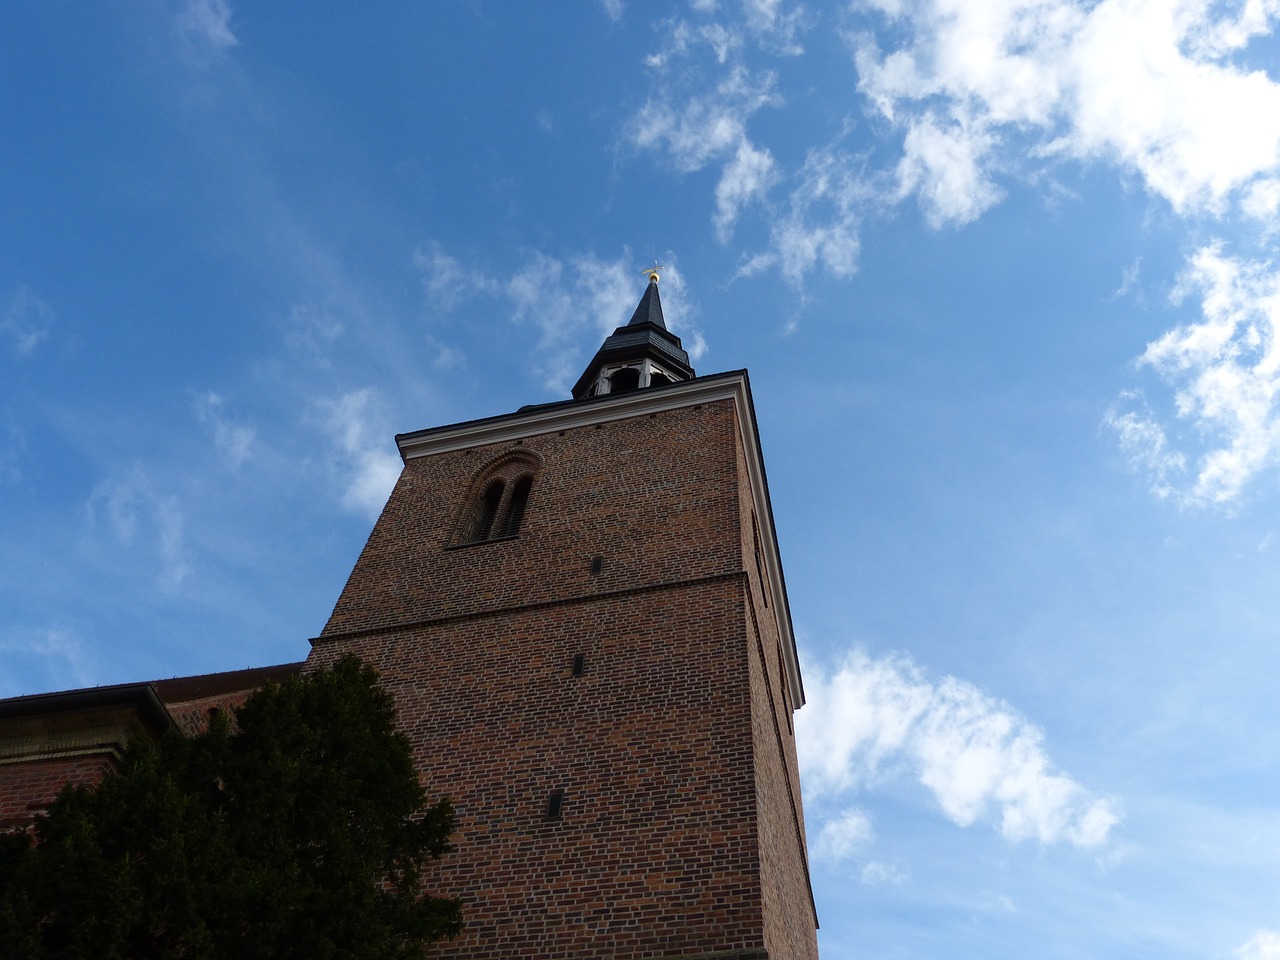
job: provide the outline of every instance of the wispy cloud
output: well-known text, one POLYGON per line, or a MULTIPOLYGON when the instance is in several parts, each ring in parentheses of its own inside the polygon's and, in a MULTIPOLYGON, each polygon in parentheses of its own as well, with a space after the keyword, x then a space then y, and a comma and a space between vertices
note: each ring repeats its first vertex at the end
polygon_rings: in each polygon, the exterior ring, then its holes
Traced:
POLYGON ((319 411, 322 428, 332 441, 335 466, 343 489, 343 503, 347 508, 373 519, 379 515, 401 472, 402 462, 388 439, 392 432, 386 428, 378 394, 372 387, 347 392, 337 397, 321 401, 319 411))
POLYGON ((494 281, 478 269, 464 266, 457 258, 447 253, 439 243, 434 241, 418 247, 413 254, 413 263, 420 273, 427 298, 428 307, 444 311, 452 310, 462 302, 478 294, 494 293, 494 281))
POLYGON ((224 52, 240 43, 230 27, 232 12, 227 0, 183 0, 175 16, 175 25, 188 55, 201 59, 224 52))
POLYGON ((1139 303, 1143 302, 1143 298, 1138 287, 1138 283, 1141 271, 1142 257, 1138 256, 1131 265, 1122 272, 1121 282, 1111 296, 1112 300, 1120 299, 1136 291, 1136 298, 1139 303))
POLYGON ((184 516, 178 496, 160 489, 146 468, 138 464, 98 485, 91 494, 86 506, 91 523, 104 518, 117 544, 121 547, 154 551, 160 562, 159 582, 168 589, 178 586, 190 572, 191 566, 184 540, 184 516))
POLYGON ((755 148, 744 137, 739 143, 735 156, 725 167, 716 189, 716 212, 714 220, 717 233, 722 242, 727 242, 740 213, 745 205, 764 196, 776 178, 774 160, 768 151, 755 148))
POLYGON ((647 59, 661 93, 651 95, 626 132, 633 146, 662 155, 684 174, 720 164, 720 177, 715 190, 714 226, 721 241, 728 242, 741 211, 750 203, 763 199, 778 178, 772 153, 749 139, 746 130, 749 119, 763 107, 781 105, 772 71, 750 71, 740 60, 747 35, 767 36, 781 47, 792 48, 798 18, 782 11, 780 3, 758 0, 744 6, 745 24, 730 26, 717 22, 697 24, 679 20, 669 32, 667 46, 647 59), (700 58, 710 53, 710 63, 704 64, 700 58))
MULTIPOLYGON (((414 262, 425 275, 423 281, 436 306, 446 311, 475 296, 503 302, 516 322, 538 330, 538 348, 530 358, 531 367, 550 390, 567 394, 592 351, 607 334, 630 319, 644 286, 642 264, 627 252, 612 260, 592 254, 573 255, 562 259, 535 250, 526 254, 522 264, 507 275, 467 266, 434 243, 419 249, 414 262)), ((668 327, 680 337, 694 362, 705 352, 706 343, 695 322, 696 307, 690 299, 673 253, 664 254, 661 291, 668 327)), ((462 355, 455 350, 441 356, 444 363, 461 363, 462 355)))
POLYGON ((285 344, 295 357, 320 368, 329 368, 332 363, 332 348, 345 331, 345 325, 324 304, 304 303, 294 305, 282 326, 285 344))
MULTIPOLYGON (((1065 842, 1087 848, 1103 846, 1120 816, 1113 801, 1092 795, 1076 781, 1055 770, 1044 750, 1043 733, 1009 706, 950 676, 934 683, 906 658, 874 658, 855 650, 833 673, 806 664, 809 703, 798 715, 797 737, 808 794, 814 799, 853 796, 896 774, 907 772, 929 789, 948 818, 960 826, 972 825, 993 809, 998 812, 1000 833, 1009 841, 1065 842)), ((835 837, 857 832, 837 827, 835 837)))
POLYGON ((832 148, 810 150, 790 196, 788 212, 774 219, 771 229, 773 251, 756 257, 751 268, 778 264, 784 276, 798 286, 814 267, 820 265, 837 277, 848 277, 856 271, 860 249, 860 224, 872 192, 857 160, 832 148))
POLYGON ((866 886, 893 885, 900 885, 906 882, 909 878, 907 871, 897 865, 874 860, 866 863, 861 871, 861 883, 866 886))
POLYGON ((1174 496, 1185 474, 1186 458, 1182 453, 1172 448, 1164 428, 1157 420, 1141 394, 1132 390, 1124 392, 1105 414, 1103 424, 1114 433, 1130 468, 1149 477, 1152 492, 1161 499, 1174 496))
POLYGON ((54 312, 47 302, 26 285, 20 285, 11 296, 0 321, 0 328, 12 337, 14 351, 18 357, 29 356, 47 336, 55 318, 54 312))
POLYGON ((823 824, 813 845, 812 854, 815 859, 835 861, 847 859, 865 848, 874 838, 874 832, 870 818, 860 809, 853 807, 845 810, 837 817, 827 819, 823 824))
POLYGON ((1174 294, 1175 303, 1192 296, 1199 299, 1202 320, 1178 326, 1147 346, 1138 363, 1155 371, 1174 391, 1175 419, 1192 427, 1196 448, 1190 480, 1178 487, 1173 482, 1190 458, 1170 443, 1166 429, 1148 409, 1121 413, 1113 408, 1106 421, 1118 434, 1122 446, 1135 465, 1151 473, 1155 492, 1185 502, 1227 504, 1237 499, 1250 479, 1280 462, 1280 337, 1280 270, 1272 263, 1228 257, 1219 243, 1200 248, 1191 258, 1174 294))
POLYGON ((754 74, 739 64, 727 71, 714 88, 704 93, 688 97, 681 105, 673 107, 668 97, 653 97, 643 107, 633 122, 629 133, 631 139, 639 148, 662 151, 681 173, 694 172, 721 158, 729 157, 731 162, 746 139, 746 121, 762 107, 781 103, 774 91, 774 75, 769 72, 754 74))
POLYGON ((11 422, 5 424, 0 435, 0 479, 11 482, 18 482, 22 476, 22 464, 28 455, 28 446, 25 432, 19 423, 11 422))
POLYGON ((1280 932, 1264 929, 1260 929, 1244 944, 1232 952, 1241 960, 1280 960, 1280 932))
POLYGON ((224 415, 224 399, 213 391, 195 397, 195 409, 198 420, 212 434, 217 454, 232 469, 239 467, 251 454, 256 432, 254 426, 235 422, 224 415))
POLYGON ((11 667, 20 663, 24 676, 21 687, 16 686, 7 671, 0 675, 0 697, 32 692, 30 675, 32 671, 53 689, 69 685, 84 686, 92 681, 92 672, 88 666, 83 639, 73 630, 61 627, 20 628, 11 626, 0 638, 0 653, 4 662, 11 667))

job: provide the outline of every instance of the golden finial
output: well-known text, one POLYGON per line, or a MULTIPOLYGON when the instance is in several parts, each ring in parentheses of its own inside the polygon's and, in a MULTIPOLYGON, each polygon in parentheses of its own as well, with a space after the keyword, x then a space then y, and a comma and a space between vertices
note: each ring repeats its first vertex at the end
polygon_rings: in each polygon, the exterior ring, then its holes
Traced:
POLYGON ((659 280, 659 271, 663 269, 664 265, 655 260, 653 265, 645 270, 648 275, 650 282, 657 283, 659 280))

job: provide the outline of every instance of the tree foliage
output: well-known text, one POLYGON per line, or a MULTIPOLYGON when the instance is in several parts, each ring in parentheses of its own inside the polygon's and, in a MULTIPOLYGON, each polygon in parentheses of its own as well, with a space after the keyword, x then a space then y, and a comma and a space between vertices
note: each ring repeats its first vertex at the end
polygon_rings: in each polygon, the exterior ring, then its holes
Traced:
POLYGON ((264 687, 236 711, 235 724, 216 716, 207 732, 191 738, 172 732, 158 741, 140 739, 129 745, 119 768, 93 787, 68 786, 28 835, 0 837, 0 956, 45 960, 176 958, 322 958, 404 958, 421 955, 421 944, 459 931, 459 902, 421 894, 422 866, 445 853, 454 818, 447 799, 427 808, 406 740, 393 730, 393 704, 371 668, 350 657, 330 668, 264 687))

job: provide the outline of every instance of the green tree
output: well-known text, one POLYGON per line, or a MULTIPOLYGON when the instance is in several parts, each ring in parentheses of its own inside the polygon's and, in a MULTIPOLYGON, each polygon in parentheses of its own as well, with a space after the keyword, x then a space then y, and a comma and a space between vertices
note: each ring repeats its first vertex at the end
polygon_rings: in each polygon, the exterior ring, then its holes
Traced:
POLYGON ((427 808, 406 740, 394 731, 393 703, 368 666, 348 657, 332 667, 260 689, 236 713, 234 724, 216 716, 208 732, 190 738, 173 732, 158 741, 140 739, 129 746, 118 769, 95 786, 68 786, 28 835, 0 836, 0 956, 41 960, 176 958, 286 958, 406 958, 420 955, 423 943, 457 933, 461 925, 458 901, 421 894, 422 866, 446 852, 454 817, 447 799, 427 808))

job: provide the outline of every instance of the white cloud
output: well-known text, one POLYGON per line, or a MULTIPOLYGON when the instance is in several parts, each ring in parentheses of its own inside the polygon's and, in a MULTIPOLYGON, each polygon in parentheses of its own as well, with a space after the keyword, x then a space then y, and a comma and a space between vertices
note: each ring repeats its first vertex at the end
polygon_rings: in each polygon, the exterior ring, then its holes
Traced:
MULTIPOLYGON (((92 672, 88 666, 83 639, 73 630, 59 627, 30 628, 9 628, 0 640, 0 651, 7 663, 12 664, 19 660, 34 661, 39 664, 39 671, 53 689, 64 688, 69 684, 79 687, 88 685, 92 680, 92 672)), ((36 691, 29 689, 22 690, 13 685, 11 679, 0 677, 0 696, 12 696, 36 691)), ((29 667, 24 663, 23 675, 28 674, 29 667)), ((30 684, 30 677, 26 676, 23 682, 30 684)))
POLYGON ((377 519, 400 474, 402 463, 397 452, 387 441, 390 431, 385 428, 379 407, 379 398, 373 388, 363 388, 320 403, 322 426, 332 439, 342 484, 344 506, 372 519, 377 519))
POLYGON ((13 482, 19 481, 22 475, 21 465, 28 455, 28 447, 25 430, 17 423, 7 423, 4 428, 4 441, 0 443, 0 478, 13 482))
POLYGON ((1280 387, 1280 272, 1274 264, 1233 258, 1224 254, 1220 244, 1203 247, 1192 256, 1175 292, 1175 303, 1191 295, 1199 296, 1202 320, 1177 327, 1149 345, 1137 362, 1156 371, 1174 390, 1176 418, 1190 425, 1201 442, 1189 485, 1174 489, 1168 481, 1189 459, 1180 451, 1172 450, 1163 427, 1149 413, 1109 414, 1107 423, 1117 430, 1122 446, 1136 464, 1153 472, 1157 493, 1174 494, 1181 502, 1227 504, 1237 499, 1248 482, 1280 460, 1280 411, 1276 410, 1280 387))
MULTIPOLYGON (((591 254, 577 255, 563 260, 535 251, 528 253, 523 264, 510 276, 503 278, 463 264, 432 243, 429 252, 414 258, 420 269, 431 271, 443 264, 445 289, 463 289, 466 295, 481 295, 507 303, 516 322, 533 326, 539 333, 537 349, 529 355, 530 369, 548 389, 566 395, 596 347, 612 330, 628 322, 644 290, 645 274, 642 265, 627 252, 611 260, 591 254)), ((706 348, 704 337, 695 324, 696 308, 689 298, 673 253, 663 255, 661 295, 668 328, 680 337, 693 362, 699 360, 706 348)), ((459 352, 443 349, 438 362, 455 364, 463 360, 459 352)))
MULTIPOLYGON (((1141 271, 1142 257, 1138 256, 1131 265, 1122 272, 1121 282, 1110 298, 1114 300, 1125 297, 1136 289, 1141 271)), ((1142 301, 1140 292, 1137 300, 1142 301)))
POLYGON ((876 886, 885 884, 896 885, 901 885, 909 879, 907 872, 894 864, 889 864, 879 861, 870 861, 865 864, 861 873, 861 884, 868 886, 876 886))
POLYGON ((1104 417, 1103 423, 1116 434, 1122 452, 1132 469, 1150 475, 1152 492, 1162 499, 1175 494, 1176 484, 1185 473, 1186 459, 1182 453, 1172 449, 1165 431, 1138 394, 1128 390, 1104 417), (1138 407, 1136 409, 1122 409, 1125 405, 1138 407))
POLYGON ((767 150, 758 150, 744 139, 739 143, 736 155, 725 167, 716 189, 716 212, 714 221, 718 236, 722 242, 727 242, 742 207, 754 199, 762 197, 776 179, 773 159, 767 150))
POLYGON ((449 311, 465 300, 479 294, 492 292, 493 282, 480 270, 466 267, 456 258, 446 253, 438 241, 432 241, 425 249, 420 246, 413 253, 413 264, 422 274, 422 283, 428 295, 428 308, 449 311))
POLYGON ((1280 960, 1280 932, 1272 930, 1260 929, 1244 944, 1232 952, 1242 960, 1280 960))
POLYGON ((124 548, 153 548, 161 561, 160 581, 163 586, 172 588, 180 584, 190 572, 191 567, 184 541, 184 516, 178 497, 159 489, 147 470, 140 465, 135 465, 124 474, 112 477, 95 488, 86 505, 91 521, 103 514, 117 543, 124 548))
POLYGON ((874 831, 869 817, 862 811, 856 808, 847 808, 837 819, 830 819, 824 822, 813 847, 813 855, 816 859, 834 861, 847 859, 870 844, 874 838, 874 831))
POLYGON ((804 25, 805 15, 803 7, 787 5, 781 0, 742 0, 742 8, 748 29, 771 51, 779 54, 793 56, 803 54, 803 48, 798 39, 798 34, 804 25))
POLYGON ((667 48, 647 59, 661 93, 650 97, 628 129, 627 136, 632 145, 666 156, 680 173, 693 173, 717 162, 722 166, 715 192, 714 226, 721 242, 728 242, 742 209, 749 203, 763 199, 778 179, 772 152, 753 143, 745 131, 750 118, 762 108, 782 103, 775 91, 775 77, 770 71, 752 72, 741 63, 745 31, 764 36, 789 49, 793 46, 798 14, 781 12, 780 4, 769 0, 751 0, 745 7, 746 24, 730 28, 718 22, 696 26, 680 21, 670 30, 667 48), (695 56, 704 49, 711 52, 717 78, 713 81, 697 67, 695 56))
POLYGON ((611 21, 617 22, 622 17, 624 10, 624 6, 621 0, 599 0, 604 11, 611 21))
POLYGON ((444 371, 462 368, 466 366, 466 355, 462 350, 444 344, 432 337, 427 337, 426 341, 435 351, 435 356, 431 363, 434 369, 444 371))
POLYGON ((293 307, 283 325, 285 342, 291 353, 303 360, 321 368, 328 368, 331 364, 331 349, 344 332, 345 326, 325 307, 318 304, 298 304, 293 307))
POLYGON ((237 468, 250 456, 256 433, 255 427, 232 421, 223 415, 224 400, 217 394, 211 391, 194 399, 197 418, 212 434, 217 455, 232 468, 237 468))
POLYGON ((189 46, 190 52, 197 54, 217 54, 237 45, 239 41, 230 29, 231 9, 226 0, 185 0, 177 13, 175 22, 180 35, 189 46))
POLYGON ((583 328, 585 318, 566 287, 563 262, 541 253, 533 253, 525 265, 508 280, 505 286, 506 295, 513 307, 516 321, 535 324, 541 334, 538 352, 530 360, 548 388, 567 394, 577 375, 574 344, 578 331, 583 328))
POLYGON ((873 659, 855 650, 833 674, 806 665, 809 704, 799 715, 797 735, 807 792, 814 798, 855 793, 897 773, 908 772, 931 791, 947 817, 960 826, 970 826, 994 808, 999 814, 1001 834, 1009 841, 1067 842, 1080 847, 1102 846, 1119 817, 1113 802, 1093 796, 1077 782, 1054 770, 1043 748, 1043 734, 1009 706, 990 697, 972 685, 948 676, 935 684, 910 662, 900 658, 873 659))
POLYGON ((630 128, 629 135, 633 143, 643 149, 660 150, 668 155, 679 171, 687 173, 700 170, 717 158, 731 154, 734 158, 745 139, 746 120, 764 106, 780 102, 773 91, 775 79, 771 73, 754 75, 738 64, 709 93, 689 97, 681 108, 675 110, 667 97, 652 97, 640 111, 630 128))
MULTIPOLYGON (((719 166, 711 221, 725 243, 749 205, 756 205, 769 226, 770 249, 747 256, 738 276, 776 267, 795 285, 816 268, 844 277, 856 270, 860 222, 878 209, 913 197, 932 228, 965 225, 1003 200, 1002 178, 1036 178, 1063 161, 1105 163, 1134 176, 1181 214, 1225 214, 1233 205, 1273 233, 1280 204, 1280 83, 1248 65, 1254 39, 1270 33, 1280 13, 1280 0, 1245 0, 1227 5, 1209 0, 1032 0, 862 0, 853 6, 858 28, 847 33, 857 76, 855 90, 887 124, 872 127, 879 140, 901 144, 886 166, 877 146, 859 159, 858 184, 842 203, 814 204, 813 157, 836 154, 850 124, 833 146, 811 148, 800 170, 790 164, 796 138, 771 142, 752 125, 763 106, 780 106, 782 81, 804 33, 823 26, 823 14, 769 0, 746 0, 738 4, 701 3, 666 25, 663 47, 645 60, 652 70, 652 91, 625 134, 632 145, 661 155, 683 174, 719 166), (789 204, 768 203, 777 189, 789 190, 789 204)), ((848 111, 855 117, 858 105, 851 94, 848 111)))
POLYGON ((1273 177, 1258 180, 1248 186, 1241 203, 1242 211, 1249 217, 1259 222, 1265 235, 1274 233, 1280 225, 1276 222, 1280 214, 1280 178, 1273 177))
POLYGON ((937 228, 950 224, 961 225, 977 218, 1001 199, 1001 193, 984 172, 982 162, 991 151, 993 139, 983 126, 944 121, 927 114, 910 122, 904 142, 904 155, 898 166, 899 197, 917 195, 930 225, 937 228))
POLYGON ((775 219, 771 229, 772 253, 756 258, 738 272, 743 275, 768 264, 778 263, 784 276, 794 284, 799 284, 810 270, 820 264, 837 277, 848 277, 856 271, 860 249, 859 228, 862 212, 870 199, 872 191, 854 159, 831 149, 810 151, 791 196, 788 213, 775 219))
POLYGON ((885 15, 893 35, 908 39, 883 53, 869 33, 854 39, 860 89, 888 119, 912 133, 926 117, 944 116, 979 138, 975 145, 934 152, 934 180, 922 178, 917 185, 927 191, 933 181, 982 182, 992 164, 1003 159, 989 138, 1007 136, 1019 156, 1026 151, 1108 161, 1140 174, 1149 189, 1165 198, 1178 212, 1221 211, 1232 193, 1280 167, 1280 87, 1261 71, 1248 71, 1227 59, 1255 36, 1269 31, 1278 6, 1271 0, 1247 4, 1236 18, 1208 0, 1107 0, 1092 5, 1061 0, 999 0, 964 5, 945 0, 878 0, 867 5, 885 15))
POLYGON ((11 297, 0 322, 0 330, 6 331, 13 339, 15 353, 20 357, 30 355, 47 336, 55 317, 54 311, 44 300, 26 285, 19 285, 11 297))

